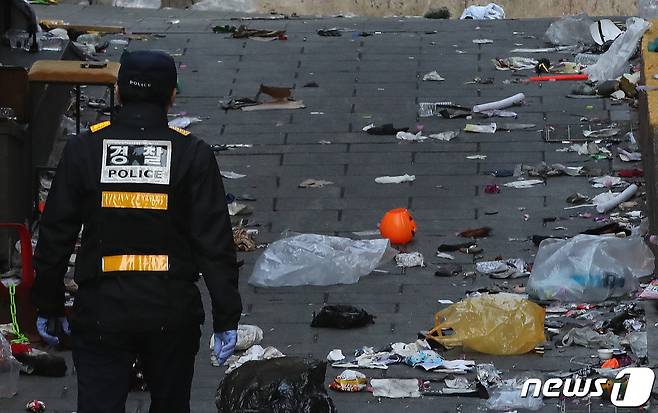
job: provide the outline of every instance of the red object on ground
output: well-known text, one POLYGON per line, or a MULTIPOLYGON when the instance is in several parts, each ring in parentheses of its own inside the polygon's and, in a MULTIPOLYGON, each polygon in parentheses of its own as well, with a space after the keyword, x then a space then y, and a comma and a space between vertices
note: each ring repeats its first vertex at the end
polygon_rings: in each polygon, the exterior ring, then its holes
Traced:
POLYGON ((490 194, 496 194, 501 192, 501 187, 495 184, 489 184, 485 186, 484 191, 485 193, 490 194))
POLYGON ((383 237, 389 239, 392 244, 408 244, 413 238, 416 231, 416 223, 414 219, 407 209, 403 208, 397 208, 387 212, 382 219, 379 226, 380 232, 383 237))
POLYGON ((643 170, 639 169, 624 169, 618 171, 618 176, 620 177, 627 178, 638 177, 642 177, 645 175, 644 174, 643 170))
POLYGON ((531 77, 527 80, 533 82, 552 81, 573 81, 588 80, 588 75, 584 74, 570 74, 566 75, 551 75, 531 77))
POLYGON ((13 355, 24 354, 31 353, 32 351, 31 345, 28 343, 11 343, 11 350, 13 355))
MULTIPOLYGON (((20 284, 17 288, 17 290, 21 289, 28 290, 31 288, 34 281, 34 273, 32 261, 32 251, 31 236, 28 228, 25 224, 9 223, 0 223, 0 228, 15 229, 19 234, 21 253, 21 263, 22 279, 20 284)), ((1 283, 0 286, 4 287, 1 283)))
POLYGON ((620 367, 620 364, 618 360, 614 358, 611 358, 603 363, 601 366, 601 368, 605 368, 616 369, 620 367))

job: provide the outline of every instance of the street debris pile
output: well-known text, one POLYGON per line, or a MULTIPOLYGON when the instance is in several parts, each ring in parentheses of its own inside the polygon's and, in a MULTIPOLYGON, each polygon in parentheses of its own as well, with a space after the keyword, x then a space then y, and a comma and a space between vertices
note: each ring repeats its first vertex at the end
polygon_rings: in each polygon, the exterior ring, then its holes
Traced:
MULTIPOLYGON (((565 199, 564 211, 571 216, 541 218, 550 235, 536 234, 510 242, 532 242, 538 249, 533 263, 518 257, 487 257, 480 240, 496 236, 491 227, 469 228, 457 233, 465 242, 437 246, 436 258, 441 261, 431 263, 418 251, 409 250, 418 228, 410 212, 401 208, 387 212, 378 227, 383 239, 360 240, 311 234, 289 235, 271 244, 257 261, 249 283, 261 287, 355 283, 364 276, 394 262, 403 274, 430 266, 437 277, 456 279, 490 278, 495 285, 466 293, 461 301, 438 299, 443 308, 436 313, 434 327, 419 332, 417 342, 373 343, 366 347, 328 349, 327 360, 333 369, 342 369, 328 386, 335 392, 370 392, 374 397, 403 398, 463 396, 485 399, 483 406, 490 410, 541 409, 550 399, 521 396, 526 380, 553 378, 579 380, 604 378, 603 399, 610 400, 613 387, 628 380, 616 376, 624 367, 647 366, 647 320, 638 299, 655 300, 658 280, 650 281, 655 271, 653 254, 647 245, 657 239, 649 233, 643 206, 643 174, 635 124, 587 117, 568 125, 523 123, 523 112, 514 110, 530 104, 523 88, 542 82, 575 82, 569 99, 609 99, 611 104, 637 106, 637 99, 646 88, 641 85, 637 60, 638 43, 649 24, 643 19, 631 18, 621 25, 608 19, 594 20, 583 14, 555 20, 546 33, 547 48, 510 50, 510 56, 491 60, 492 68, 513 75, 502 84, 512 89, 507 98, 482 102, 473 106, 445 100, 418 102, 418 118, 464 119, 464 128, 429 131, 420 124, 414 129, 404 125, 370 123, 361 129, 369 135, 389 136, 401 145, 422 145, 432 142, 453 142, 471 134, 497 134, 521 130, 537 130, 556 152, 574 153, 584 162, 518 164, 512 169, 483 170, 483 174, 507 180, 485 185, 482 192, 493 197, 544 186, 555 178, 587 177, 596 195, 574 193, 565 199), (500 372, 493 364, 478 362, 486 355, 504 356, 568 351, 569 346, 581 346, 590 350, 590 357, 575 357, 572 363, 535 376, 530 372, 500 372), (437 375, 433 380, 424 375, 414 378, 377 377, 362 370, 387 370, 394 365, 403 365, 437 375), (569 234, 568 221, 587 219, 596 224, 586 231, 569 234), (629 167, 609 171, 589 161, 614 160, 629 167), (462 256, 472 257, 473 265, 446 263, 462 256), (455 358, 455 349, 465 352, 455 358), (534 70, 536 77, 523 74, 534 70)), ((367 328, 377 315, 347 304, 326 306, 313 317, 312 327, 367 328)), ((466 9, 462 18, 483 19, 504 18, 504 11, 494 4, 466 9)), ((409 184, 420 178, 401 169, 399 175, 376 177, 376 184, 409 184)), ((449 77, 436 69, 420 75, 420 82, 449 83, 449 77)), ((300 183, 300 188, 322 188, 333 183, 316 177, 300 183)), ((563 397, 560 402, 590 403, 587 397, 563 397)), ((476 162, 488 159, 486 154, 472 153, 465 158, 476 162)), ((493 85, 496 80, 476 78, 468 84, 493 85)), ((318 34, 339 37, 344 31, 331 29, 318 34)), ((529 210, 519 207, 521 220, 530 220, 529 210)), ((486 48, 491 39, 475 39, 474 43, 486 48)), ((484 215, 496 215, 499 211, 491 210, 484 215)))

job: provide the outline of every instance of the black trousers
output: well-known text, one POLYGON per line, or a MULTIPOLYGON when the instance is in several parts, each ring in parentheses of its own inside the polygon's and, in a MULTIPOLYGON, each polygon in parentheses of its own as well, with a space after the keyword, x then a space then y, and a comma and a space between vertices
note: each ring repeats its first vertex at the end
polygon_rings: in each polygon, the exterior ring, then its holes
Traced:
POLYGON ((151 394, 151 402, 149 413, 189 413, 190 393, 196 355, 199 349, 200 329, 197 325, 180 331, 173 331, 142 333, 105 333, 90 331, 73 331, 73 359, 77 373, 78 389, 78 413, 125 413, 125 405, 131 383, 132 366, 138 356, 141 361, 144 371, 144 378, 151 394))

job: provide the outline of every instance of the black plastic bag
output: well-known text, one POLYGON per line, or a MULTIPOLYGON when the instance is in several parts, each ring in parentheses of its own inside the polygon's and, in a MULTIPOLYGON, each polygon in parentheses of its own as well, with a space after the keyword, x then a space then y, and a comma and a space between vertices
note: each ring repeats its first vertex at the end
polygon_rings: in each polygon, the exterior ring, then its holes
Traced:
POLYGON ((216 405, 219 413, 336 413, 333 402, 327 394, 324 385, 326 370, 326 362, 294 357, 285 357, 268 360, 249 361, 225 377, 217 390, 216 405))
POLYGON ((361 327, 365 326, 369 324, 374 324, 374 316, 369 314, 365 310, 349 305, 331 305, 329 306, 324 306, 319 313, 313 315, 313 319, 311 323, 311 327, 321 327, 347 329, 361 327))

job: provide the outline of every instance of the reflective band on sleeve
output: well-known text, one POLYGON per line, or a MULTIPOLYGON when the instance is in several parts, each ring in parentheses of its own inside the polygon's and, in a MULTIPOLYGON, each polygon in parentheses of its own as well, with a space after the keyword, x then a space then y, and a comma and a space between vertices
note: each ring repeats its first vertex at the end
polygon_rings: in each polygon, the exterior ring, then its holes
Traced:
POLYGON ((154 272, 158 271, 163 272, 169 270, 168 255, 118 255, 116 256, 107 256, 102 258, 102 272, 138 271, 149 272, 154 272))
POLYGON ((102 194, 102 200, 101 204, 102 208, 124 208, 141 209, 164 210, 168 210, 168 194, 158 193, 128 192, 104 192, 102 194))

